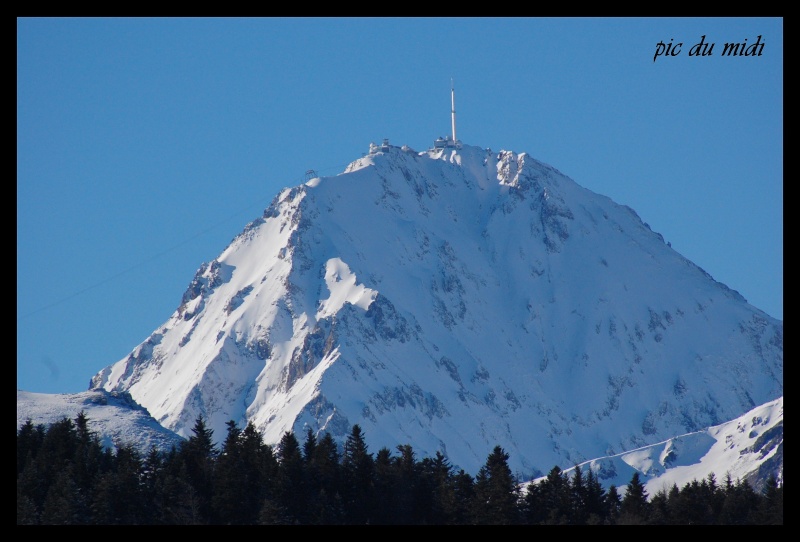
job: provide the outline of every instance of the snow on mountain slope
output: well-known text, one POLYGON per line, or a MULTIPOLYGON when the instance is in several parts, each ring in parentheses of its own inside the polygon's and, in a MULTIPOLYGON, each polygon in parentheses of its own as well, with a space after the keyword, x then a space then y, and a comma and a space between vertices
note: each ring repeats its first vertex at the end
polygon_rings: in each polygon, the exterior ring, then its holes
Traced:
POLYGON ((163 427, 149 415, 147 411, 132 400, 128 394, 95 390, 73 394, 51 394, 35 393, 17 390, 17 430, 29 420, 36 425, 42 424, 46 427, 65 418, 75 421, 79 413, 83 411, 87 417, 89 429, 98 435, 103 446, 113 450, 119 444, 131 444, 145 455, 154 445, 159 450, 168 451, 173 445, 177 447, 184 439, 173 432, 163 427))
MULTIPOLYGON (((731 482, 746 481, 759 492, 770 474, 782 485, 783 481, 783 397, 757 407, 738 418, 713 427, 672 438, 666 441, 608 457, 598 458, 578 464, 584 474, 590 468, 605 488, 614 485, 623 492, 634 472, 638 472, 649 497, 663 490, 667 492, 674 486, 681 488, 693 481, 704 481, 713 473, 717 484, 723 484, 729 475, 731 482)), ((575 467, 563 469, 568 478, 573 476, 575 467)), ((532 481, 535 483, 546 479, 542 477, 532 481)))
POLYGON ((440 451, 456 466, 475 474, 496 444, 508 451, 512 468, 525 479, 545 473, 555 464, 572 464, 645 446, 720 423, 783 395, 783 326, 666 245, 631 209, 585 189, 555 169, 526 155, 465 145, 418 152, 385 144, 349 165, 343 173, 287 189, 214 260, 200 267, 173 315, 129 355, 96 374, 92 387, 126 391, 166 427, 187 437, 198 414, 204 416, 218 439, 224 438, 226 421, 254 422, 269 443, 277 443, 286 430, 329 432, 341 443, 355 424, 360 425, 371 448, 409 444, 423 457, 440 451))

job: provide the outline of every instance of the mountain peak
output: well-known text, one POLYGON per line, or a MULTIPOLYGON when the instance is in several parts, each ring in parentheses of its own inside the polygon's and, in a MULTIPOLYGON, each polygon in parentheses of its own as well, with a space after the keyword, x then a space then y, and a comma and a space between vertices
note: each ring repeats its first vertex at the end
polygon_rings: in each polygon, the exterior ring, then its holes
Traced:
POLYGON ((583 188, 554 168, 523 153, 470 146, 451 139, 420 152, 383 141, 336 176, 314 178, 280 193, 260 219, 249 224, 216 259, 200 267, 173 315, 129 355, 98 373, 91 383, 106 390, 125 390, 167 428, 186 436, 200 414, 221 440, 227 421, 254 422, 270 443, 277 443, 286 431, 328 433, 342 443, 354 423, 361 426, 373 448, 411 444, 422 456, 442 452, 454 465, 475 473, 495 444, 507 450, 514 470, 531 478, 557 464, 570 464, 639 447, 732 419, 782 394, 782 323, 765 315, 668 246, 631 209, 583 188))

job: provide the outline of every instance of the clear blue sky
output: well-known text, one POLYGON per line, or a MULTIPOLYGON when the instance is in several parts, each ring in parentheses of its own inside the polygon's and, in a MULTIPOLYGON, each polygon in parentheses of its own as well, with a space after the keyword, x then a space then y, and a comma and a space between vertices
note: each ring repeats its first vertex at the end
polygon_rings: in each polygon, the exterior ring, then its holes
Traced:
POLYGON ((17 23, 17 388, 35 392, 72 393, 86 390, 94 373, 121 359, 170 317, 199 266, 217 257, 248 222, 257 217, 282 188, 303 183, 306 169, 333 176, 383 138, 422 151, 450 131, 450 78, 455 79, 458 138, 468 144, 527 153, 565 173, 581 185, 631 207, 678 251, 770 315, 783 319, 783 20, 779 18, 164 18, 18 18, 17 23), (725 42, 755 44, 761 35, 761 56, 721 56, 725 42), (658 43, 684 43, 677 56, 653 58, 658 43), (715 45, 710 56, 689 56, 690 48, 702 38, 715 45))

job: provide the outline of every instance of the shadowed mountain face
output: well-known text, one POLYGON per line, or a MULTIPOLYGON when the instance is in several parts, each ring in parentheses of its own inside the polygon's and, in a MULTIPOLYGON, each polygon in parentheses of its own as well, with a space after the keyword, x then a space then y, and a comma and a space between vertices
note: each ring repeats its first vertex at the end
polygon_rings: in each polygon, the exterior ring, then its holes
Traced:
POLYGON ((524 154, 463 145, 421 152, 385 145, 350 164, 343 173, 287 189, 214 260, 201 266, 173 314, 128 356, 96 374, 91 386, 128 393, 165 427, 187 437, 198 415, 203 415, 221 441, 227 421, 254 422, 269 443, 277 443, 285 431, 329 433, 342 443, 354 424, 359 424, 372 450, 410 443, 420 457, 442 452, 453 465, 475 474, 496 444, 508 452, 511 469, 527 479, 546 472, 554 465, 573 465, 592 458, 612 455, 725 422, 783 395, 783 322, 773 319, 666 245, 631 209, 585 189, 556 170, 524 154))

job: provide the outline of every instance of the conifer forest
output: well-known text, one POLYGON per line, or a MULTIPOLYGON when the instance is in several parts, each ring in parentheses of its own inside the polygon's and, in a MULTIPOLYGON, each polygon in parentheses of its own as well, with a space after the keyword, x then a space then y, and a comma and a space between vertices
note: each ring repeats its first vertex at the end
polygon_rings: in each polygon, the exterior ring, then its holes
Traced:
POLYGON ((310 431, 300 437, 288 431, 275 447, 265 444, 261 433, 250 423, 243 429, 228 421, 226 438, 218 445, 202 417, 196 420, 191 437, 166 452, 151 448, 147 453, 120 442, 112 450, 102 445, 99 436, 90 430, 87 416, 82 412, 74 419, 65 418, 48 426, 28 421, 17 430, 17 525, 543 525, 783 525, 783 486, 771 477, 760 492, 748 483, 723 474, 719 480, 713 475, 649 495, 636 472, 623 492, 612 485, 606 490, 590 470, 577 467, 568 474, 555 466, 539 483, 522 485, 508 467, 508 454, 497 445, 474 476, 451 466, 442 453, 420 459, 410 445, 370 452, 361 428, 355 424, 341 448, 327 433, 318 438, 310 431))

